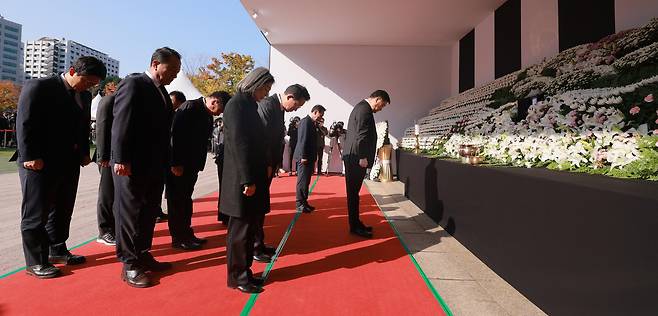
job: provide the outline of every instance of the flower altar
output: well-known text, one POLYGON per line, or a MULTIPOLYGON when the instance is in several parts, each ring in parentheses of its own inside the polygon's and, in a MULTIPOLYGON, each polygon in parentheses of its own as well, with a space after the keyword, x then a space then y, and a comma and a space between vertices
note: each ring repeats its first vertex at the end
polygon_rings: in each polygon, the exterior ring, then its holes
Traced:
MULTIPOLYGON (((485 163, 525 167, 538 167, 606 175, 616 177, 658 180, 658 101, 654 97, 658 97, 658 19, 654 18, 646 26, 610 35, 595 43, 585 44, 563 51, 553 58, 497 80, 478 89, 472 89, 445 101, 428 116, 420 120, 420 147, 427 153, 435 156, 460 159, 459 146, 470 145, 479 147, 479 155, 485 163), (533 104, 521 111, 520 101, 534 99, 533 104)), ((408 131, 400 143, 403 148, 413 148, 415 141, 408 131)))

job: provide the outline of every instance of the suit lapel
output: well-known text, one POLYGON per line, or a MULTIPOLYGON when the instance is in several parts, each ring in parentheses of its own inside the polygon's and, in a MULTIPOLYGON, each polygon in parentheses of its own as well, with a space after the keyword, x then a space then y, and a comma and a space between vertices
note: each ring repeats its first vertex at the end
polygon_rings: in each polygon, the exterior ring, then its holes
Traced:
POLYGON ((74 111, 78 112, 82 111, 82 110, 75 99, 69 92, 66 86, 63 81, 62 77, 58 75, 55 76, 55 77, 59 85, 59 89, 57 89, 58 97, 58 99, 65 101, 63 102, 69 105, 69 107, 74 109, 74 111))

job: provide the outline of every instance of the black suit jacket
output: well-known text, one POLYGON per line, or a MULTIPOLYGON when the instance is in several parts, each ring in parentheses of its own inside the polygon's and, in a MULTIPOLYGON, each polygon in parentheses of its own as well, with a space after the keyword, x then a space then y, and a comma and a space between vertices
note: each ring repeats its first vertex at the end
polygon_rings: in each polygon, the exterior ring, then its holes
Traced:
POLYGON ((121 81, 115 93, 111 142, 111 163, 131 164, 133 175, 157 174, 159 176, 163 174, 168 165, 171 120, 173 113, 173 107, 166 91, 162 86, 164 96, 160 93, 150 78, 145 73, 131 75, 121 81))
POLYGON ((373 166, 376 147, 377 138, 373 113, 369 104, 364 100, 355 105, 349 117, 345 144, 344 149, 344 159, 367 159, 369 168, 373 166))
POLYGON ((276 94, 261 100, 258 104, 258 112, 265 129, 265 136, 264 141, 266 149, 265 159, 268 166, 272 167, 273 169, 281 165, 283 157, 285 131, 284 112, 281 108, 281 104, 277 95, 276 94))
POLYGON ((300 121, 298 129, 298 141, 295 150, 294 154, 294 158, 298 160, 301 159, 307 159, 310 164, 314 163, 317 158, 317 131, 315 122, 308 115, 300 121))
POLYGON ((250 95, 239 92, 228 101, 223 116, 224 128, 224 161, 220 199, 221 213, 236 217, 247 217, 269 212, 269 195, 267 183, 267 166, 264 159, 265 153, 265 146, 263 142, 265 131, 261 120, 258 114, 258 105, 250 95), (256 194, 248 198, 243 193, 243 186, 249 184, 256 184, 256 194))
POLYGON ((113 94, 102 98, 98 106, 96 116, 96 150, 94 155, 95 161, 99 162, 103 160, 109 161, 111 157, 111 134, 113 118, 113 109, 115 97, 113 94))
POLYGON ((70 163, 72 161, 79 163, 83 157, 89 156, 90 117, 91 95, 87 90, 80 93, 81 107, 67 89, 60 75, 45 78, 29 80, 24 84, 19 100, 16 126, 18 147, 17 156, 19 163, 43 158, 46 167, 52 164, 70 163))
POLYGON ((213 116, 209 113, 202 97, 198 99, 185 101, 174 114, 171 132, 171 166, 183 166, 186 172, 197 172, 204 169, 207 155, 207 145, 213 129, 213 116))

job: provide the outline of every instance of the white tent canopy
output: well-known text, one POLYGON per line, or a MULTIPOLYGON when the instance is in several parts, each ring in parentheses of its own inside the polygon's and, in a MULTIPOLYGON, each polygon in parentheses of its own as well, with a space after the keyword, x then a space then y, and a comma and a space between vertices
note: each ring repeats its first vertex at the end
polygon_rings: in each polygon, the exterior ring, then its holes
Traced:
POLYGON ((101 96, 99 92, 92 100, 91 103, 91 119, 95 121, 97 109, 101 99, 103 98, 101 96))
MULTIPOLYGON (((182 69, 177 75, 177 76, 170 84, 166 86, 167 92, 177 91, 181 91, 185 95, 186 99, 196 99, 201 97, 202 95, 193 85, 189 78, 185 75, 182 69)), ((91 116, 92 120, 95 120, 97 109, 100 102, 102 98, 100 94, 98 94, 92 99, 91 106, 91 116)))
POLYGON ((177 91, 181 91, 185 96, 187 100, 200 98, 202 95, 194 86, 190 80, 181 69, 176 78, 166 87, 168 92, 177 91))

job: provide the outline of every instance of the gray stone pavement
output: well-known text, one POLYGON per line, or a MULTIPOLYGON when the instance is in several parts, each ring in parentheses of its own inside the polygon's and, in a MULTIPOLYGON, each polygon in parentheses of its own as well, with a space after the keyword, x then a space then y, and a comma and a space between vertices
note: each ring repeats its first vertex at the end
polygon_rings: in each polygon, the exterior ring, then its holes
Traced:
POLYGON ((392 223, 424 272, 437 291, 455 315, 487 316, 492 315, 547 315, 488 267, 466 248, 439 226, 411 201, 404 197, 404 184, 400 182, 385 183, 366 181, 369 190, 382 210, 392 223))
MULTIPOLYGON (((8 174, 0 174, 0 255, 0 275, 4 274, 25 266, 20 233, 20 208, 22 198, 18 173, 10 173, 8 174)), ((73 247, 98 236, 96 211, 97 193, 100 176, 96 164, 91 164, 81 169, 81 173, 77 197, 71 224, 70 236, 67 242, 67 247, 73 247)), ((200 174, 195 188, 194 197, 199 197, 218 190, 217 173, 215 164, 210 154, 206 161, 206 166, 200 174)), ((163 209, 166 209, 166 204, 163 198, 163 209)))

